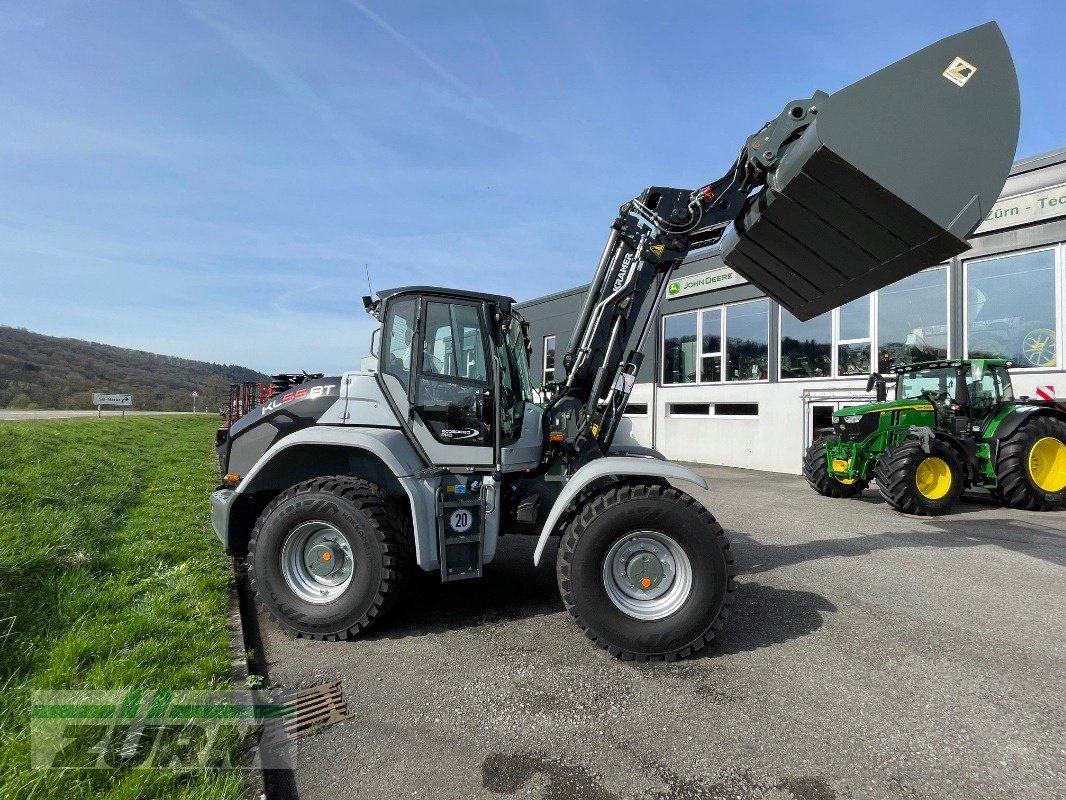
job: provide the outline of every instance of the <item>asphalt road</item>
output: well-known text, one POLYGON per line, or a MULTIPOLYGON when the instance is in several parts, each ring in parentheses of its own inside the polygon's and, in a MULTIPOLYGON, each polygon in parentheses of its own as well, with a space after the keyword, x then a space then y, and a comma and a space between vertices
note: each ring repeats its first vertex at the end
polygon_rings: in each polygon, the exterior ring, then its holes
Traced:
POLYGON ((711 492, 695 491, 730 533, 739 573, 734 609, 719 640, 700 658, 672 664, 639 665, 617 661, 587 641, 564 611, 555 586, 554 545, 539 569, 532 566, 533 539, 506 538, 483 580, 444 585, 424 579, 413 602, 363 639, 335 644, 288 639, 264 617, 259 622, 270 680, 292 687, 341 678, 355 716, 300 742, 295 788, 303 800, 349 797, 628 798, 763 798, 767 800, 832 800, 836 798, 1060 798, 1066 795, 1066 516, 1003 510, 982 497, 969 498, 953 516, 929 521, 892 512, 871 489, 856 500, 832 500, 816 496, 799 477, 706 467, 711 492))
MULTIPOLYGON (((95 410, 15 410, 0 409, 0 421, 38 420, 43 419, 67 419, 99 416, 95 410)), ((153 415, 163 416, 184 415, 192 414, 189 412, 174 412, 142 411, 127 409, 125 413, 128 416, 153 415)), ((123 416, 120 408, 102 410, 103 417, 123 416)))

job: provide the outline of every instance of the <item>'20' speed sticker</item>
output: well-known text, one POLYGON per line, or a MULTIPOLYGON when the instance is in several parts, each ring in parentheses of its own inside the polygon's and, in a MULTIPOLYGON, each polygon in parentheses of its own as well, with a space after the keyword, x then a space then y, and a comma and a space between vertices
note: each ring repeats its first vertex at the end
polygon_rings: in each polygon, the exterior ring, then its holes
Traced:
POLYGON ((450 525, 453 530, 458 533, 462 533, 470 529, 473 523, 473 515, 468 509, 458 509, 451 514, 450 521, 450 525))

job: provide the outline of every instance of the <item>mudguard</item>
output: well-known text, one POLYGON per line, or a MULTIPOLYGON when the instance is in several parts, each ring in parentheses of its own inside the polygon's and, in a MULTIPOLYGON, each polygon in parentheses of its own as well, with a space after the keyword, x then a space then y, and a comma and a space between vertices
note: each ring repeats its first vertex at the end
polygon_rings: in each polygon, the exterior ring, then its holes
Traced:
POLYGON ((549 538, 565 514, 580 494, 590 483, 611 475, 628 476, 645 476, 685 481, 707 490, 708 484, 704 478, 688 468, 669 462, 647 457, 608 456, 593 460, 579 469, 568 481, 553 506, 540 534, 534 556, 534 564, 538 565, 549 538))

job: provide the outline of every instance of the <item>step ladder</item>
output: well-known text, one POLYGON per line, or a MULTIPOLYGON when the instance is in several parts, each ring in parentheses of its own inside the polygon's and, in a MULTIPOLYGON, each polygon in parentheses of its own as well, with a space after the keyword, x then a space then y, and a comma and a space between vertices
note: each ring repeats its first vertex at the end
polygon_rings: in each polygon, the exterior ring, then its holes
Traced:
POLYGON ((452 581, 482 576, 485 511, 485 505, 479 482, 455 476, 447 477, 437 491, 436 506, 440 568, 442 581, 452 581))

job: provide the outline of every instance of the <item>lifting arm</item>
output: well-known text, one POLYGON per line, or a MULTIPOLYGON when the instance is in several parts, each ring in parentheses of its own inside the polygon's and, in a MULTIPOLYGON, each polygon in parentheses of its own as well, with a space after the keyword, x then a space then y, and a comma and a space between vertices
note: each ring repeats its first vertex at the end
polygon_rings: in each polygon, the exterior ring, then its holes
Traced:
POLYGON ((669 276, 693 248, 716 243, 728 225, 744 211, 749 193, 765 183, 767 171, 777 162, 779 149, 794 140, 810 124, 825 93, 817 92, 812 98, 790 102, 780 115, 749 137, 735 163, 723 177, 696 190, 652 186, 620 208, 582 308, 564 362, 568 378, 549 406, 549 421, 554 442, 562 436, 564 450, 583 451, 594 441, 600 452, 608 451, 641 364, 643 346, 665 294, 669 276))

